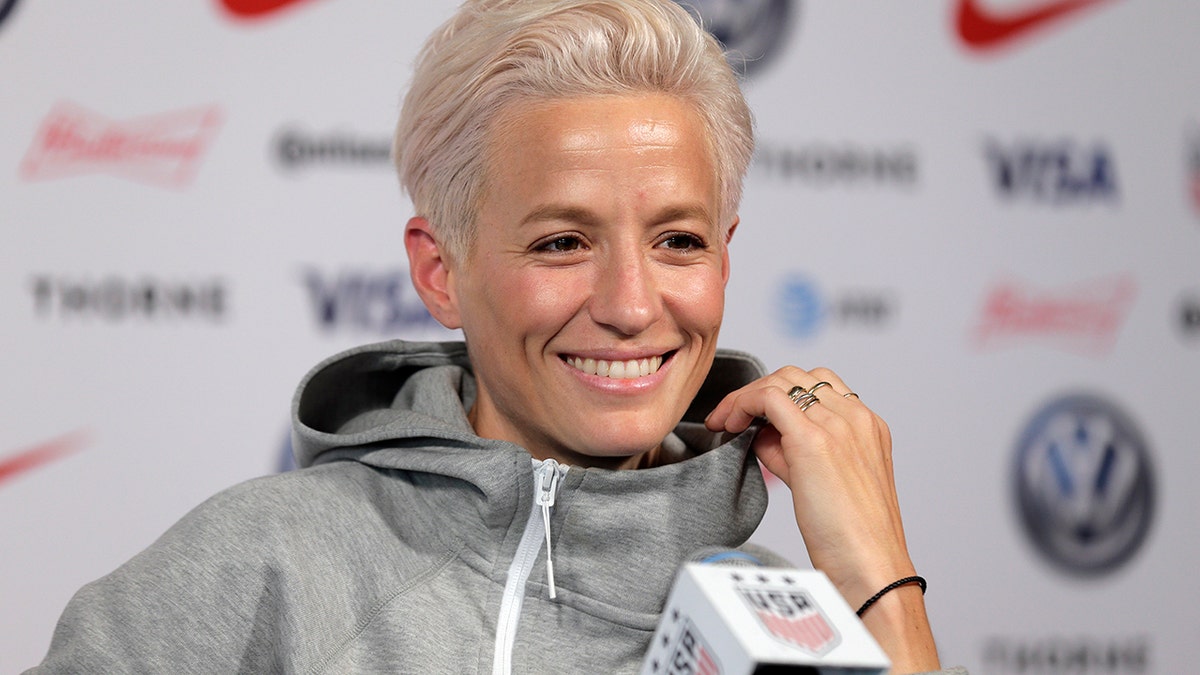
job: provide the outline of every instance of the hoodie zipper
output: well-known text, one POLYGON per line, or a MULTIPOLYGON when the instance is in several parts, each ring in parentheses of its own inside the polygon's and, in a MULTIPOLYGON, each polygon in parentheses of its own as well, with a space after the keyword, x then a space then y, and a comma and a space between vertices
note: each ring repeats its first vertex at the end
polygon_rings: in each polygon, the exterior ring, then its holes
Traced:
POLYGON ((514 558, 509 568, 498 618, 494 650, 493 673, 498 675, 511 673, 511 660, 516 631, 523 602, 525 586, 544 539, 547 553, 547 578, 550 598, 556 598, 556 589, 553 572, 549 514, 555 503, 559 484, 569 468, 553 459, 547 459, 542 461, 533 460, 534 498, 528 518, 514 558))

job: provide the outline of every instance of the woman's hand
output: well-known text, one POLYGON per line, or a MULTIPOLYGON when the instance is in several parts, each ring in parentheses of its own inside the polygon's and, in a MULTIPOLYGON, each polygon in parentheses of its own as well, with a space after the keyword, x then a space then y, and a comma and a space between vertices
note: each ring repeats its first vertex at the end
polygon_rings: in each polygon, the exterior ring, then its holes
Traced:
MULTIPOLYGON (((887 424, 871 410, 831 370, 786 367, 728 394, 705 421, 712 431, 742 432, 758 417, 768 421, 752 446, 760 462, 791 489, 796 520, 814 567, 826 573, 850 605, 856 608, 889 583, 916 573, 908 554, 893 476, 891 435, 887 424), (819 401, 805 405, 809 393, 819 401), (801 405, 788 396, 793 390, 801 405)), ((919 587, 908 585, 887 593, 862 618, 892 659, 895 673, 937 669, 938 663, 919 587)))

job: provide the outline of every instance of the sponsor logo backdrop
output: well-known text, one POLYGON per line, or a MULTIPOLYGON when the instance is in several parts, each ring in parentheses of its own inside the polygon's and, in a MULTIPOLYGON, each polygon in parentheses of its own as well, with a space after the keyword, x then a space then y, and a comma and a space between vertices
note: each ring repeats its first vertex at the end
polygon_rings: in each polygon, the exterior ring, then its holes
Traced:
MULTIPOLYGON (((770 365, 833 366, 890 422, 912 553, 930 584, 928 600, 944 659, 982 673, 1187 672, 1200 614, 1193 571, 1200 562, 1197 536, 1200 351, 1200 46, 1194 39, 1200 4, 1095 0, 945 0, 917 3, 692 2, 711 30, 738 50, 761 141, 735 240, 724 345, 755 352, 770 365)), ((146 546, 190 508, 225 486, 280 469, 281 433, 295 383, 311 365, 336 350, 387 337, 445 339, 408 285, 400 232, 410 211, 386 162, 388 139, 416 49, 454 4, 259 0, 65 5, 0 1, 0 77, 5 93, 0 150, 0 304, 4 317, 0 393, 6 414, 0 429, 0 672, 16 672, 39 661, 69 595, 146 546)), ((756 539, 804 565, 806 556, 778 481, 773 505, 756 539)))

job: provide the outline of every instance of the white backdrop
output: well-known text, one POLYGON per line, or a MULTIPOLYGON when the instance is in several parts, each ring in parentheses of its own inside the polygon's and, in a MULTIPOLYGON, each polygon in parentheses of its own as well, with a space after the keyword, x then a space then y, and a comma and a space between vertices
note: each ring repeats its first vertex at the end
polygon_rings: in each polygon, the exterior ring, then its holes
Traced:
MULTIPOLYGON (((928 0, 694 2, 731 46, 764 50, 744 85, 757 117, 760 151, 748 179, 722 344, 756 353, 769 364, 835 368, 891 424, 910 547, 930 586, 927 598, 944 660, 983 673, 1187 673, 1190 649, 1200 636, 1198 513, 1200 347, 1200 3, 1141 0, 928 0), (964 28, 956 17, 974 8, 983 19, 964 28)), ((98 3, 0 1, 0 345, 0 672, 17 672, 41 660, 60 610, 78 587, 118 566, 204 498, 235 482, 278 470, 285 454, 288 403, 297 380, 314 362, 344 347, 388 337, 440 338, 407 283, 400 232, 410 210, 385 159, 388 139, 416 49, 454 4, 344 0, 114 0, 98 3)), ((758 540, 803 563, 803 547, 780 486, 758 540)))

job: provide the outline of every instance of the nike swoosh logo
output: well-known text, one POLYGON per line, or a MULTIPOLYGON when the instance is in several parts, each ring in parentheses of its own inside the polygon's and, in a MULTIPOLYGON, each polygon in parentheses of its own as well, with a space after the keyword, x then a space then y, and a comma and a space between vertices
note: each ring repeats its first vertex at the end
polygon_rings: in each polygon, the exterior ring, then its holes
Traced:
POLYGON ((0 459, 0 485, 37 467, 81 449, 87 440, 87 435, 83 432, 75 432, 21 451, 9 457, 0 459))
POLYGON ((304 1, 305 0, 221 0, 221 4, 231 13, 241 18, 260 18, 304 1))
POLYGON ((958 34, 968 47, 978 50, 996 49, 1007 45, 1039 29, 1078 12, 1083 9, 1100 4, 1107 0, 1053 0, 1016 12, 1000 14, 986 8, 982 3, 986 0, 958 0, 956 12, 956 26, 958 34))

